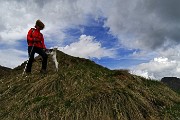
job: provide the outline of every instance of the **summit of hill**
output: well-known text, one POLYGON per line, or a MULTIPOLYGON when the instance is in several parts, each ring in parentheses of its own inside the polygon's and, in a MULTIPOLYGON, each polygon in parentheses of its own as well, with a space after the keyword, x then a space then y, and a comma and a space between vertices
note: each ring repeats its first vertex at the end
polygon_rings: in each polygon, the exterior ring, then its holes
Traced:
POLYGON ((109 70, 109 69, 99 65, 92 61, 87 59, 70 56, 60 51, 57 51, 57 60, 59 63, 59 70, 55 72, 55 66, 49 55, 47 74, 41 74, 39 73, 41 66, 41 57, 39 56, 35 58, 32 69, 32 74, 22 75, 23 70, 25 66, 25 62, 10 71, 12 73, 4 77, 0 78, 0 119, 3 120, 13 119, 24 120, 24 119, 31 120, 60 120, 58 119, 67 120, 163 120, 180 119, 180 95, 172 90, 163 83, 158 81, 148 79, 128 73, 128 70, 109 70))

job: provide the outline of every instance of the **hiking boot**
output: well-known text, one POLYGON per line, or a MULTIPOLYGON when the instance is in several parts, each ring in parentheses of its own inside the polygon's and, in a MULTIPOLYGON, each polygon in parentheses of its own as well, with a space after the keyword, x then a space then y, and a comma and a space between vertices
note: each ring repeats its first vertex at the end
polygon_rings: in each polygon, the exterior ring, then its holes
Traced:
POLYGON ((45 74, 47 74, 47 71, 43 69, 40 71, 40 73, 45 74))

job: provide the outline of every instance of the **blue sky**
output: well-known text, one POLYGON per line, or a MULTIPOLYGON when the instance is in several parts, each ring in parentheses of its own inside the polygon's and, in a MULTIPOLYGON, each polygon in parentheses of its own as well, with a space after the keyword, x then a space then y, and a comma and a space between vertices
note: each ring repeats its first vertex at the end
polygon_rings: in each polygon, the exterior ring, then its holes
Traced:
POLYGON ((110 58, 107 56, 100 59, 88 57, 90 59, 101 65, 110 69, 128 69, 134 66, 144 62, 148 62, 150 60, 148 59, 143 59, 133 58, 131 55, 136 51, 141 51, 137 49, 132 49, 124 48, 123 45, 120 44, 117 37, 112 35, 109 30, 109 27, 104 27, 104 22, 107 20, 104 18, 98 18, 97 20, 93 19, 93 16, 88 16, 88 24, 86 25, 80 25, 75 28, 70 28, 64 31, 68 35, 66 39, 63 44, 65 45, 70 44, 74 42, 74 39, 78 39, 82 34, 89 36, 94 36, 96 41, 98 41, 101 45, 107 49, 112 49, 112 48, 116 51, 115 56, 116 57, 110 58), (72 41, 69 39, 73 39, 72 41))
POLYGON ((160 1, 152 0, 143 1, 141 0, 111 0, 113 1, 105 0, 50 0, 52 1, 46 0, 8 0, 6 1, 0 1, 0 15, 4 17, 0 17, 0 65, 13 68, 19 65, 23 62, 28 59, 27 52, 26 36, 29 29, 34 26, 36 20, 39 19, 43 21, 46 26, 42 32, 44 36, 46 45, 48 48, 57 46, 59 50, 70 55, 90 59, 101 65, 110 69, 129 69, 131 73, 155 79, 160 79, 165 76, 171 76, 180 77, 180 43, 179 45, 180 36, 179 32, 180 28, 180 18, 179 9, 180 1, 178 0, 158 0, 160 1))
POLYGON ((89 36, 94 36, 96 41, 100 42, 101 45, 107 49, 111 49, 113 48, 116 52, 116 57, 112 58, 110 58, 107 56, 100 59, 94 58, 88 58, 103 66, 112 69, 127 69, 131 67, 132 66, 137 65, 143 62, 147 62, 149 60, 134 59, 129 56, 135 52, 136 51, 140 51, 136 49, 131 49, 125 48, 120 45, 117 37, 110 34, 109 28, 108 27, 104 27, 104 22, 107 20, 104 18, 99 18, 96 20, 92 18, 94 17, 89 16, 88 23, 87 25, 80 25, 75 28, 70 28, 64 31, 68 36, 67 37, 63 44, 65 45, 70 44, 74 42, 74 39, 78 39, 82 34, 89 36), (72 41, 69 40, 72 39, 72 41))

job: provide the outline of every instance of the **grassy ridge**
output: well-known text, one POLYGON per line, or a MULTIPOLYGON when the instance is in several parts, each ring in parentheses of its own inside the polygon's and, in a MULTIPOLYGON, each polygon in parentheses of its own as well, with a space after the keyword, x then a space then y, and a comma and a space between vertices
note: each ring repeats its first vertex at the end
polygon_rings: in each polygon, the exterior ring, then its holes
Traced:
POLYGON ((180 118, 178 114, 179 110, 180 96, 160 82, 150 80, 137 76, 131 74, 124 70, 110 70, 101 66, 100 66, 89 60, 73 57, 58 51, 58 60, 60 69, 57 73, 53 71, 53 64, 51 60, 48 61, 48 75, 43 75, 39 74, 40 66, 39 58, 37 58, 33 65, 33 73, 30 75, 22 77, 21 73, 24 66, 24 63, 20 66, 14 69, 13 74, 7 78, 0 79, 0 119, 12 119, 47 120, 55 120, 59 119, 70 120, 137 120, 150 120, 175 119, 180 118))

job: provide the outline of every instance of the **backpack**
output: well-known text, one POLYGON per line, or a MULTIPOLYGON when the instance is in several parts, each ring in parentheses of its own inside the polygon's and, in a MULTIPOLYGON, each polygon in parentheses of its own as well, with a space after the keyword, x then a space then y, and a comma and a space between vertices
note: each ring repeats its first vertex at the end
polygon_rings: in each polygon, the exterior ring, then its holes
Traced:
MULTIPOLYGON (((31 36, 32 36, 35 30, 35 28, 31 28, 32 32, 31 31, 31 36)), ((29 46, 29 42, 27 38, 27 43, 29 46)))

